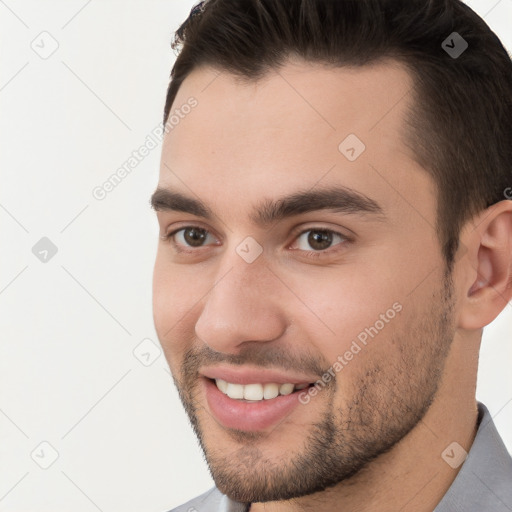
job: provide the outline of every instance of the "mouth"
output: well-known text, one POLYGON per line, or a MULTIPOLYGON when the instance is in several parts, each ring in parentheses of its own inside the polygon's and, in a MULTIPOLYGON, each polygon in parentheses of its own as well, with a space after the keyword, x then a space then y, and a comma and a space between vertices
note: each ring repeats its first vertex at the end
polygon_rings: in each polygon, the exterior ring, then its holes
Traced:
POLYGON ((243 384, 228 382, 225 380, 218 378, 216 379, 208 379, 214 382, 218 389, 229 398, 242 401, 249 403, 256 403, 265 400, 272 400, 279 396, 287 396, 291 394, 305 389, 313 385, 313 383, 285 383, 281 384, 277 383, 257 383, 243 384))
MULTIPOLYGON (((200 377, 208 411, 220 426, 224 428, 250 432, 265 431, 283 422, 301 403, 300 399, 301 393, 305 393, 315 382, 315 378, 279 374, 271 371, 250 371, 239 369, 235 371, 231 369, 213 369, 209 371, 202 371, 200 377)), ((301 407, 301 411, 296 411, 293 419, 299 419, 297 415, 309 414, 308 407, 301 407)))

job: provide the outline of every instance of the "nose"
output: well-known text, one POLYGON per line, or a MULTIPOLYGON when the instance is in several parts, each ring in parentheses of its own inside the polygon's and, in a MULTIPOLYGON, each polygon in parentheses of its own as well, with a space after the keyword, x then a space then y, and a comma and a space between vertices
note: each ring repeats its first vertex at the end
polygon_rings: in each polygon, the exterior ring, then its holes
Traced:
POLYGON ((282 336, 287 327, 282 298, 282 286, 276 277, 266 266, 262 257, 252 263, 247 263, 235 253, 227 265, 223 265, 224 271, 206 297, 203 308, 197 320, 195 327, 196 335, 212 349, 221 353, 237 354, 246 342, 269 342, 282 336))

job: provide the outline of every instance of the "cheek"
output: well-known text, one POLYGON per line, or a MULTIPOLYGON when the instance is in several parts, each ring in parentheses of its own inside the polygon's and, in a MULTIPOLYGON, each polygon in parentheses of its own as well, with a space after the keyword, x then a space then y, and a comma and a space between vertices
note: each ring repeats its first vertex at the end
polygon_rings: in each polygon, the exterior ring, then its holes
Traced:
POLYGON ((194 306, 205 293, 202 288, 200 279, 186 271, 182 266, 169 264, 162 255, 158 254, 156 259, 153 276, 153 316, 155 328, 159 339, 165 352, 177 353, 186 350, 187 341, 193 332, 194 318, 194 306))
POLYGON ((314 276, 310 279, 298 279, 290 286, 295 290, 300 290, 297 294, 306 306, 297 306, 303 310, 299 316, 302 329, 309 333, 308 337, 320 353, 332 364, 350 348, 354 340, 359 340, 359 345, 364 348, 364 342, 375 338, 386 338, 392 330, 392 325, 400 323, 403 306, 400 298, 402 294, 392 283, 379 281, 366 268, 365 272, 353 271, 349 272, 341 271, 336 275, 330 274, 314 276))

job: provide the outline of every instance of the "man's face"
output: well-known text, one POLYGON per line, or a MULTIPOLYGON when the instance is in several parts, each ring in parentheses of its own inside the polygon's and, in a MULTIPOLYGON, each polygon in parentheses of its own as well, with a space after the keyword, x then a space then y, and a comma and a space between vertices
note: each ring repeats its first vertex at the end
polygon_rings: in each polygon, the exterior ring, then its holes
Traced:
POLYGON ((155 326, 183 402, 202 445, 217 487, 232 498, 245 502, 287 499, 322 490, 351 476, 406 435, 423 416, 435 395, 454 330, 451 291, 434 226, 436 219, 436 192, 432 180, 415 162, 404 142, 406 110, 412 101, 412 79, 400 66, 382 63, 371 67, 330 69, 294 61, 259 82, 239 82, 234 76, 207 68, 196 70, 184 81, 173 105, 173 111, 193 102, 195 107, 180 109, 164 142, 159 187, 205 204, 204 211, 191 209, 192 204, 160 191, 155 197, 161 236, 175 232, 169 239, 159 241, 153 284, 155 326))

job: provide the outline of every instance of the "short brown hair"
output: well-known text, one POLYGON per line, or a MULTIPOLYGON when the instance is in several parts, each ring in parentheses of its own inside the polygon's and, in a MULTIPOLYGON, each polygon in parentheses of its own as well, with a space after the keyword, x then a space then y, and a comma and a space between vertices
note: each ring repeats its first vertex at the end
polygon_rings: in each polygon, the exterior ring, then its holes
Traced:
POLYGON ((202 65, 229 72, 245 80, 257 80, 273 69, 279 69, 290 55, 302 57, 306 61, 324 63, 331 66, 362 66, 384 58, 392 58, 406 66, 414 81, 414 106, 408 117, 406 143, 412 150, 418 163, 429 172, 437 186, 438 200, 436 228, 447 263, 450 269, 459 245, 460 230, 464 223, 483 209, 505 198, 504 191, 512 185, 512 61, 499 39, 479 16, 460 0, 207 0, 197 4, 175 34, 172 46, 179 54, 171 72, 164 113, 165 124, 179 87, 192 70, 202 65), (456 31, 468 44, 467 50, 459 56, 450 55, 441 45, 456 31))

